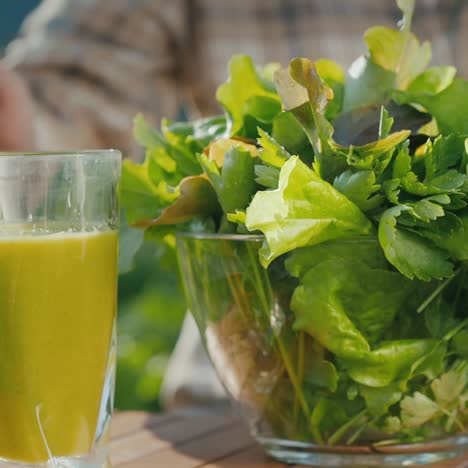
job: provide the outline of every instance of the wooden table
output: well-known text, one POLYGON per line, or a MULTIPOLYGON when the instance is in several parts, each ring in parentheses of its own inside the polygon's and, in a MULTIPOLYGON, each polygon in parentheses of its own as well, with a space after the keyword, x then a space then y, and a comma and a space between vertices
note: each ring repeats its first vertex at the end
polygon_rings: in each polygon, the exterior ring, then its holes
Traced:
MULTIPOLYGON (((288 465, 274 461, 267 457, 249 435, 244 425, 235 417, 220 411, 219 413, 196 409, 188 409, 166 414, 150 414, 139 412, 128 412, 115 414, 113 422, 111 448, 111 459, 114 467, 131 468, 193 468, 197 467, 212 468, 284 468, 288 465)), ((433 468, 468 468, 468 458, 457 462, 430 466, 433 468)))

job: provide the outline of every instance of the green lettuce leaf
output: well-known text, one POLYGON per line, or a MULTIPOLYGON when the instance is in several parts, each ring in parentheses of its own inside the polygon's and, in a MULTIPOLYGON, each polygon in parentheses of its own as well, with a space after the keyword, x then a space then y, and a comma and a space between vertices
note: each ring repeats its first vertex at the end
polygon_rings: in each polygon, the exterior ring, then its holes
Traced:
POLYGON ((135 223, 134 226, 146 228, 152 226, 162 225, 181 224, 187 222, 196 216, 207 217, 220 214, 221 208, 217 199, 215 190, 206 177, 202 176, 191 176, 183 179, 175 192, 177 199, 171 204, 162 210, 160 214, 155 218, 147 219, 142 219, 135 223))
POLYGON ((456 68, 451 66, 436 66, 428 69, 419 75, 411 82, 407 88, 408 93, 417 93, 421 92, 427 94, 434 95, 439 93, 448 87, 454 80, 456 73, 456 68))
POLYGON ((259 157, 264 163, 277 168, 281 168, 282 166, 291 156, 285 148, 275 141, 275 139, 266 132, 259 128, 258 131, 260 138, 258 138, 258 142, 262 148, 259 153, 259 157))
POLYGON ((278 256, 299 247, 317 244, 328 240, 355 235, 366 235, 373 232, 373 226, 358 207, 321 178, 296 157, 291 157, 281 168, 278 188, 274 190, 257 192, 246 212, 246 225, 249 230, 259 230, 263 232, 266 238, 266 242, 261 252, 261 260, 265 266, 278 256))
POLYGON ((267 121, 271 122, 274 117, 281 109, 281 103, 277 94, 274 90, 273 84, 266 78, 261 76, 256 70, 252 60, 249 56, 239 54, 232 57, 229 63, 229 68, 230 76, 229 80, 218 88, 216 95, 217 99, 226 111, 229 118, 230 127, 228 132, 232 135, 242 135, 247 136, 244 128, 245 124, 245 117, 251 115, 257 122, 253 124, 267 121))
POLYGON ((177 193, 168 187, 166 183, 162 180, 157 186, 149 176, 148 163, 141 165, 135 164, 129 160, 125 160, 122 166, 122 173, 120 183, 121 202, 123 207, 126 211, 128 223, 132 224, 141 220, 158 216, 161 210, 173 202, 177 197, 177 193))
POLYGON ((326 110, 326 118, 332 122, 341 111, 343 104, 344 94, 345 72, 336 62, 328 59, 320 59, 315 62, 315 66, 318 74, 321 78, 333 92, 333 98, 329 103, 326 110))
POLYGON ((255 181, 260 185, 267 188, 275 189, 278 187, 280 170, 275 167, 263 165, 255 165, 255 181))
POLYGON ((447 135, 453 133, 468 134, 468 120, 466 117, 466 108, 468 105, 468 81, 458 78, 447 87, 437 94, 433 94, 422 91, 411 91, 394 93, 394 98, 400 103, 417 104, 423 106, 436 120, 439 128, 442 134, 447 135))
POLYGON ((377 348, 358 359, 342 359, 340 360, 352 379, 361 384, 371 387, 387 387, 395 382, 404 381, 411 377, 414 363, 420 359, 430 354, 434 347, 438 344, 438 340, 424 339, 417 340, 397 340, 382 344, 377 348))
POLYGON ((353 261, 357 259, 372 269, 386 269, 388 264, 384 256, 377 239, 369 236, 370 237, 356 237, 348 239, 345 241, 339 239, 322 243, 311 247, 306 247, 294 250, 285 261, 286 268, 292 276, 300 278, 312 268, 320 263, 329 260, 348 260, 353 261))
POLYGON ((344 96, 343 111, 349 111, 356 108, 372 105, 376 105, 380 106, 388 101, 392 95, 395 84, 395 73, 380 66, 371 61, 369 57, 362 56, 355 60, 348 71, 345 87, 344 96))
POLYGON ((257 188, 255 178, 254 160, 250 152, 239 146, 234 146, 224 154, 224 161, 221 168, 218 167, 215 161, 211 161, 203 154, 199 156, 199 160, 202 167, 215 190, 220 204, 225 214, 240 210, 244 210, 250 202, 257 188))
POLYGON ((359 391, 365 400, 367 408, 372 416, 378 417, 388 413, 390 407, 394 405, 400 401, 403 395, 402 390, 402 385, 399 383, 383 387, 371 387, 363 385, 359 385, 359 391))
MULTIPOLYGON (((414 285, 400 274, 380 268, 372 268, 355 257, 349 257, 327 259, 317 264, 310 265, 309 270, 301 275, 300 284, 293 296, 291 306, 296 316, 295 328, 307 331, 325 347, 339 356, 345 357, 369 348, 356 341, 356 350, 354 350, 350 340, 346 340, 339 344, 339 340, 332 340, 332 336, 340 336, 342 330, 351 330, 351 323, 370 344, 377 343, 392 323, 414 285)), ((294 272, 304 267, 304 260, 295 255, 287 263, 287 268, 294 272)), ((302 250, 302 254, 310 260, 311 256, 307 254, 307 249, 313 251, 314 247, 302 250)), ((347 247, 352 248, 353 243, 347 247)))
POLYGON ((421 73, 425 70, 431 60, 432 55, 431 50, 431 45, 427 42, 421 44, 415 35, 408 30, 400 31, 380 26, 376 26, 367 30, 364 37, 369 51, 371 62, 395 74, 395 82, 394 87, 398 89, 404 89, 421 73))
POLYGON ((404 275, 411 279, 416 278, 426 281, 433 279, 441 279, 450 276, 453 271, 453 265, 448 260, 449 255, 434 244, 426 239, 414 233, 397 226, 397 217, 410 208, 402 205, 391 208, 385 211, 380 220, 378 234, 380 243, 388 261, 392 264, 404 275))

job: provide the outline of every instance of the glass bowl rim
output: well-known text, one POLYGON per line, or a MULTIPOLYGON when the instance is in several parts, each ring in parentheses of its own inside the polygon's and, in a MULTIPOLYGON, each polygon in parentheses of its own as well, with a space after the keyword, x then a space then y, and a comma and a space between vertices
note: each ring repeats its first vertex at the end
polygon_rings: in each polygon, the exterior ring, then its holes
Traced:
MULTIPOLYGON (((176 238, 186 239, 205 240, 219 240, 246 241, 261 242, 266 240, 266 237, 262 234, 239 234, 217 233, 189 232, 190 231, 176 231, 176 238)), ((378 242, 377 236, 351 236, 349 237, 337 238, 322 242, 321 244, 329 242, 378 242)))

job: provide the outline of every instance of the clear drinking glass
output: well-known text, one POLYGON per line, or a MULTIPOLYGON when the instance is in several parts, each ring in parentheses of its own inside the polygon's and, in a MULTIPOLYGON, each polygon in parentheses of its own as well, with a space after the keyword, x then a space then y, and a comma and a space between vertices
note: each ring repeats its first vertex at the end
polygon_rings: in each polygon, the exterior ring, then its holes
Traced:
POLYGON ((108 467, 107 444, 113 401, 115 366, 115 332, 119 209, 118 204, 118 183, 121 167, 121 155, 117 150, 66 153, 0 154, 0 468, 28 466, 75 467, 108 467))
MULTIPOLYGON (((422 426, 417 438, 409 439, 403 427, 389 427, 384 430, 379 423, 391 413, 393 422, 400 416, 403 398, 413 395, 413 386, 429 395, 435 378, 454 365, 467 371, 468 361, 452 344, 452 337, 423 340, 425 324, 415 306, 436 293, 445 301, 457 302, 454 291, 467 287, 467 276, 460 276, 458 284, 448 285, 443 292, 439 283, 409 282, 398 306, 398 315, 380 333, 380 340, 395 353, 404 347, 425 344, 418 356, 412 355, 395 376, 395 381, 411 373, 407 386, 389 400, 385 398, 389 387, 364 386, 357 383, 362 377, 351 380, 343 370, 350 366, 336 353, 327 348, 326 326, 318 320, 305 332, 295 327, 294 299, 298 282, 288 268, 288 255, 279 258, 266 269, 260 264, 258 253, 264 237, 249 235, 226 235, 179 233, 177 239, 180 269, 190 310, 196 321, 205 347, 221 381, 249 425, 251 433, 269 454, 283 462, 324 467, 387 467, 428 465, 468 455, 467 413, 464 409, 451 405, 448 419, 442 412, 422 426), (452 349, 447 362, 440 363, 436 357, 439 349, 448 345, 452 349), (367 412, 363 399, 376 394, 373 413, 367 412), (436 376, 427 377, 429 368, 435 364, 445 367, 436 376)), ((367 295, 375 299, 372 306, 354 290, 348 288, 350 273, 342 268, 344 254, 380 263, 381 248, 376 238, 368 237, 333 241, 296 251, 299 259, 304 259, 304 265, 312 265, 313 288, 299 291, 307 301, 307 313, 321 318, 325 313, 324 305, 338 314, 341 307, 351 314, 353 304, 367 321, 372 325, 372 307, 386 311, 387 270, 371 268, 370 273, 376 280, 369 285, 361 284, 367 295), (333 275, 324 275, 323 264, 333 275)), ((357 369, 367 370, 366 355, 356 361, 357 369)), ((385 374, 385 365, 379 363, 371 369, 385 374)), ((459 292, 460 305, 466 303, 465 292, 459 292)), ((462 321, 467 314, 462 307, 462 321)))

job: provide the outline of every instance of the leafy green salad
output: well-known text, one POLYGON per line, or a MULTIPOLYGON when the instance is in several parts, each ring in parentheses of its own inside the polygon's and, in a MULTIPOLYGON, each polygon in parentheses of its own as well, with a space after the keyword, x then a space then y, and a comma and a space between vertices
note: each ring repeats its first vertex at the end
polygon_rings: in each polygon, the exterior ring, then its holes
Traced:
POLYGON ((431 44, 421 41, 410 31, 414 0, 397 0, 404 17, 398 30, 376 25, 365 32, 364 39, 368 51, 346 71, 330 59, 294 58, 286 69, 275 63, 258 69, 247 55, 234 55, 229 64, 230 78, 217 89, 217 98, 226 115, 179 123, 163 121, 161 131, 151 128, 140 114, 135 121, 135 138, 146 150, 146 160, 140 165, 125 160, 121 184, 122 200, 129 223, 146 229, 146 237, 171 243, 175 230, 223 234, 260 234, 265 238, 259 254, 264 269, 280 265, 296 281, 290 302, 294 332, 320 347, 320 358, 307 361, 300 398, 307 400, 307 430, 293 436, 319 443, 354 443, 364 430, 373 430, 384 443, 418 441, 468 430, 468 134, 468 81, 458 77, 454 66, 431 66, 431 44))

